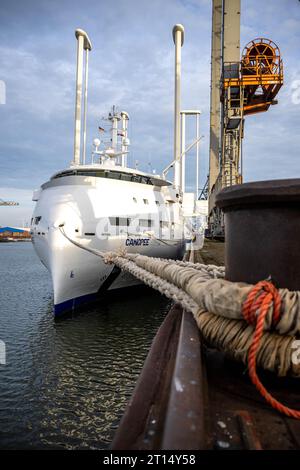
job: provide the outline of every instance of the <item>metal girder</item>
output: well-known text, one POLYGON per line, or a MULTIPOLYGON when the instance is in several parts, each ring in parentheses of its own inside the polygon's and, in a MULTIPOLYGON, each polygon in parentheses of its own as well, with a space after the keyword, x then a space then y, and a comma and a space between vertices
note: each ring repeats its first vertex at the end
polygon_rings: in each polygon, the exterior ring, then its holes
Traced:
POLYGON ((241 4, 240 0, 223 0, 223 63, 230 62, 240 62, 240 8, 241 4))
POLYGON ((209 193, 216 182, 220 169, 219 161, 220 155, 220 88, 221 66, 221 49, 222 27, 222 0, 213 0, 212 5, 212 36, 211 69, 211 89, 210 112, 210 140, 209 163, 209 193))
POLYGON ((213 0, 212 53, 211 109, 210 159, 209 190, 209 225, 212 236, 223 236, 223 215, 215 208, 215 197, 218 191, 227 186, 241 182, 241 177, 239 172, 241 148, 241 142, 243 123, 243 92, 241 87, 223 89, 223 83, 224 79, 239 79, 240 73, 240 0, 213 0), (220 88, 222 92, 220 103, 220 88))

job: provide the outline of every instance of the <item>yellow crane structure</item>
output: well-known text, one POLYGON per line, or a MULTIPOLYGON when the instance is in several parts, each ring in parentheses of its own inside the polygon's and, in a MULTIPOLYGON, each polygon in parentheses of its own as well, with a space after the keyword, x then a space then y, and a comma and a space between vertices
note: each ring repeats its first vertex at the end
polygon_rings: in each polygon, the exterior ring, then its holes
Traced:
POLYGON ((246 45, 240 59, 240 0, 213 0, 212 60, 211 107, 209 190, 209 232, 212 237, 224 237, 224 224, 222 212, 215 207, 215 196, 222 188, 242 183, 242 140, 244 136, 244 120, 246 115, 267 111, 271 105, 277 104, 275 98, 283 83, 283 64, 278 46, 270 40, 265 38, 258 38, 251 41, 246 45))
POLYGON ((18 206, 19 204, 18 202, 12 201, 6 201, 0 198, 0 206, 18 206))

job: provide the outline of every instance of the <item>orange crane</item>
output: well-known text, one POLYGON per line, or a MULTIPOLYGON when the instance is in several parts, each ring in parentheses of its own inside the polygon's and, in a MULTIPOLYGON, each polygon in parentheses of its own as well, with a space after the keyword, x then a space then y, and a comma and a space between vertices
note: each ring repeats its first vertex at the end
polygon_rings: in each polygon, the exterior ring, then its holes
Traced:
POLYGON ((208 186, 209 219, 208 223, 210 236, 218 238, 224 238, 224 218, 222 212, 215 204, 216 194, 223 188, 242 183, 242 142, 244 135, 245 116, 269 110, 271 105, 277 104, 276 96, 283 84, 283 64, 278 46, 271 40, 264 38, 256 38, 248 43, 240 56, 240 30, 241 0, 213 0, 211 83, 210 136, 210 156, 208 186))
POLYGON ((283 83, 283 65, 278 46, 269 39, 257 38, 248 43, 243 51, 241 60, 237 62, 224 62, 221 80, 221 98, 223 113, 221 164, 221 188, 242 183, 241 164, 241 143, 244 133, 244 120, 245 116, 269 110, 270 105, 277 104, 275 98, 283 83))
POLYGON ((243 50, 239 74, 237 77, 232 76, 236 65, 235 63, 226 63, 226 69, 227 75, 223 80, 223 85, 222 96, 224 100, 225 91, 231 88, 231 95, 236 95, 232 89, 239 89, 238 96, 243 95, 243 116, 269 110, 270 105, 278 103, 274 99, 283 84, 283 66, 279 48, 273 41, 265 38, 257 38, 248 43, 243 50))

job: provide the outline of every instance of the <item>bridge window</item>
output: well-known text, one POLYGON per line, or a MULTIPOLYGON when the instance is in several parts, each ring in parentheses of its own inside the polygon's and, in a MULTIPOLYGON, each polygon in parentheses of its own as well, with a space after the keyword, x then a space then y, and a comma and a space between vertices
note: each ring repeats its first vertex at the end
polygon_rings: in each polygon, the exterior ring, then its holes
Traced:
POLYGON ((154 177, 144 175, 140 175, 132 173, 119 171, 100 169, 76 169, 72 170, 66 170, 59 173, 52 177, 51 179, 56 179, 69 176, 80 176, 93 177, 108 178, 145 184, 157 186, 169 186, 171 183, 162 179, 158 177, 154 177))
POLYGON ((168 228, 169 226, 169 222, 167 221, 160 221, 160 227, 163 228, 168 228))
POLYGON ((154 222, 153 220, 149 219, 140 219, 139 221, 139 225, 143 227, 151 228, 153 226, 154 222))
POLYGON ((130 218, 122 217, 109 217, 109 221, 112 226, 129 226, 131 222, 131 220, 130 218))

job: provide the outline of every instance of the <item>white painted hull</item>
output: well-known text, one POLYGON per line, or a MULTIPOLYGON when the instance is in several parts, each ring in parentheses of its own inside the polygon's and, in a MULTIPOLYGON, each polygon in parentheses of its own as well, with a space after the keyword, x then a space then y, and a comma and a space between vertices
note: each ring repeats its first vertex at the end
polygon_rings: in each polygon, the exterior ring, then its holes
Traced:
POLYGON ((160 187, 102 178, 79 176, 70 176, 52 180, 42 186, 34 212, 31 230, 33 243, 37 253, 43 263, 51 273, 54 293, 54 309, 56 314, 73 309, 83 302, 94 299, 106 290, 124 288, 138 284, 138 280, 124 272, 120 272, 112 265, 104 264, 102 259, 72 244, 61 232, 59 225, 64 224, 64 230, 69 237, 82 245, 104 251, 115 251, 126 248, 127 252, 138 252, 146 255, 170 258, 181 258, 184 251, 184 235, 182 210, 172 187, 160 187), (152 227, 150 236, 147 228, 138 235, 131 233, 132 227, 112 227, 108 221, 116 217, 134 220, 157 220, 156 228, 152 227), (159 218, 169 222, 168 234, 159 226, 159 218), (144 240, 140 246, 130 245, 134 243, 141 243, 137 240, 144 240))

